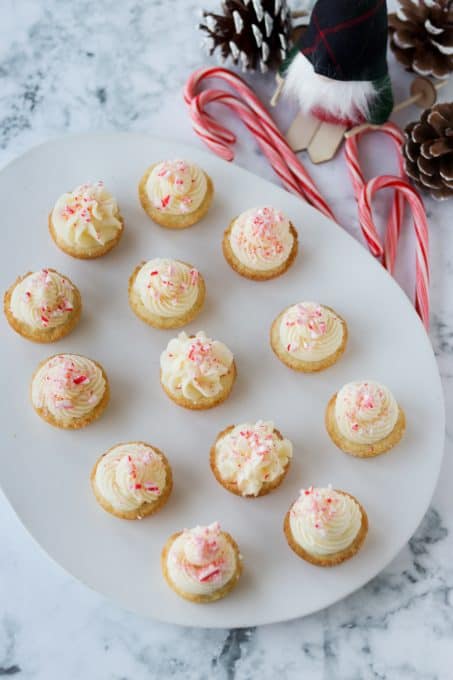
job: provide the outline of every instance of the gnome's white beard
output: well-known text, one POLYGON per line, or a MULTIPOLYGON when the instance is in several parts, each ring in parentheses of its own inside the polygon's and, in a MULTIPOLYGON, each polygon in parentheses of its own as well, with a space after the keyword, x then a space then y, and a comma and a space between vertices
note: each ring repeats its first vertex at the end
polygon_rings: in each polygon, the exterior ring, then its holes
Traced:
POLYGON ((298 101, 303 112, 308 113, 313 110, 321 109, 334 118, 347 119, 359 123, 361 118, 368 119, 370 103, 377 93, 371 81, 338 81, 316 73, 311 63, 299 52, 293 60, 290 65, 285 78, 283 92, 298 101))

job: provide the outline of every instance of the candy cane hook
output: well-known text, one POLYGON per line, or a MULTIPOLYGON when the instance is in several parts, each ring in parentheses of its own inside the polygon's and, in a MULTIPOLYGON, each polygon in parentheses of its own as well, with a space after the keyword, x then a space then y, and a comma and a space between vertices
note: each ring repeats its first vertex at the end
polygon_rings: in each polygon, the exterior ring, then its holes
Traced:
POLYGON ((238 75, 219 67, 198 68, 187 81, 184 91, 184 98, 189 107, 194 130, 212 150, 226 160, 231 160, 235 157, 232 148, 236 140, 233 133, 218 123, 204 108, 212 102, 221 103, 234 111, 256 138, 258 144, 287 189, 308 201, 325 215, 336 222, 335 217, 327 202, 282 135, 266 109, 246 83, 238 75), (238 95, 220 90, 205 90, 197 94, 197 88, 202 81, 214 77, 223 80, 237 91, 238 95))

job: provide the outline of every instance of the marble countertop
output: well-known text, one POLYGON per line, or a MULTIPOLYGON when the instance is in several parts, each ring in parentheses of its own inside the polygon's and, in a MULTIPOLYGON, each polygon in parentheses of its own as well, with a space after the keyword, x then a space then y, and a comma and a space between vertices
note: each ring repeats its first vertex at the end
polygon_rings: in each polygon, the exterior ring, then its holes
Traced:
MULTIPOLYGON (((451 484, 453 476, 453 431, 448 428, 446 453, 434 499, 418 531, 389 567, 363 589, 323 612, 292 622, 259 628, 231 630, 198 630, 160 624, 126 612, 75 581, 47 557, 24 530, 4 498, 0 495, 0 677, 16 677, 21 680, 139 680, 153 678, 252 680, 291 679, 404 680, 441 680, 453 677, 453 522, 451 484)), ((113 0, 2 0, 0 30, 0 161, 2 165, 37 144, 57 135, 92 130, 138 130, 171 137, 196 145, 202 144, 194 135, 180 94, 188 73, 209 60, 203 53, 195 26, 200 5, 217 8, 217 0, 125 0, 120 2, 113 0)), ((431 225, 432 305, 432 339, 441 372, 448 414, 453 398, 453 300, 450 293, 453 280, 453 242, 451 234, 452 203, 425 201, 431 225)), ((327 165, 310 168, 342 223, 355 235, 359 235, 356 210, 341 157, 327 165)), ((236 162, 276 182, 275 176, 258 153, 253 139, 235 122, 230 125, 239 133, 236 162)), ((409 293, 412 288, 412 231, 406 228, 404 254, 398 263, 397 276, 409 293)), ((368 139, 366 159, 370 172, 391 171, 388 148, 379 149, 368 139)), ((397 100, 407 96, 409 77, 391 60, 397 100)), ((252 80, 261 97, 267 97, 273 86, 270 76, 252 80)), ((281 103, 276 111, 277 120, 284 129, 295 110, 281 103)), ((400 114, 400 123, 418 116, 416 109, 400 114)), ((442 96, 452 98, 452 88, 442 96)))

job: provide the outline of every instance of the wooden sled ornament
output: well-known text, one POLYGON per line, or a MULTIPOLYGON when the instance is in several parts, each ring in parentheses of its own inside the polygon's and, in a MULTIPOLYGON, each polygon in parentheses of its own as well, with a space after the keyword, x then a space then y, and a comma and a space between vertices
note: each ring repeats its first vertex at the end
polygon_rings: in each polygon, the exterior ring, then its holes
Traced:
MULTIPOLYGON (((307 150, 312 162, 318 164, 331 160, 336 154, 344 139, 354 135, 368 128, 379 129, 380 126, 366 123, 349 129, 343 126, 321 121, 310 114, 299 112, 294 119, 286 134, 286 138, 293 151, 297 152, 307 150)), ((394 107, 392 114, 402 110, 413 104, 423 109, 431 107, 437 101, 437 91, 446 85, 448 81, 442 81, 435 84, 426 77, 418 77, 413 80, 410 91, 411 96, 394 107)), ((276 105, 284 81, 280 78, 276 92, 271 101, 271 105, 276 105)))

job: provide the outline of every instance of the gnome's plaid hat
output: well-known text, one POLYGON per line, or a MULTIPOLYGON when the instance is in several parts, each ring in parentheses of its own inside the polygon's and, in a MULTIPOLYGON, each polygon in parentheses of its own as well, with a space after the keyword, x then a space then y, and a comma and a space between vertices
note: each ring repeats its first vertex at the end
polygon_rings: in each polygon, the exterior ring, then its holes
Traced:
POLYGON ((311 62, 316 73, 332 79, 344 81, 375 81, 385 77, 388 73, 386 57, 388 22, 386 0, 317 0, 308 26, 287 60, 287 65, 299 51, 311 62))

